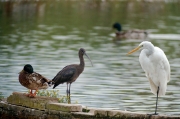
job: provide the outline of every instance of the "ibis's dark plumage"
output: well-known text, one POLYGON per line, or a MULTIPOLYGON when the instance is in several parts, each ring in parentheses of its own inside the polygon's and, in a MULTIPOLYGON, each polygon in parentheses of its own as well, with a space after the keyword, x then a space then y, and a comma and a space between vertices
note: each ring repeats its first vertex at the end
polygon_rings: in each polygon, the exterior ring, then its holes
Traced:
POLYGON ((60 84, 62 84, 66 82, 67 84, 67 97, 69 93, 69 97, 70 95, 70 89, 71 83, 75 81, 83 71, 84 69, 85 64, 84 61, 83 55, 86 55, 90 61, 91 61, 86 53, 85 49, 81 48, 79 51, 79 54, 80 64, 75 64, 69 65, 65 67, 59 72, 57 74, 52 80, 54 82, 54 86, 53 89, 60 84), (69 84, 69 88, 68 90, 68 86, 69 84))
POLYGON ((114 23, 113 25, 113 29, 114 27, 117 31, 116 32, 116 38, 118 39, 125 38, 140 39, 146 38, 148 34, 148 32, 144 30, 135 29, 126 31, 122 31, 122 27, 120 23, 116 22, 118 23, 114 23))

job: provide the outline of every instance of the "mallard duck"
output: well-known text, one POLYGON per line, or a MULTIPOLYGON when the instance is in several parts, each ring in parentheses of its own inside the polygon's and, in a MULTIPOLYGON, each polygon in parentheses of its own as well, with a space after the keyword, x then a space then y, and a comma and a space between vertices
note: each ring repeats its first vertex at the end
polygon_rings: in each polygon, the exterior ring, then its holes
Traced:
POLYGON ((117 31, 116 34, 116 38, 119 39, 123 38, 127 38, 130 39, 128 38, 135 39, 142 39, 147 37, 148 33, 148 32, 144 30, 134 29, 135 30, 122 31, 122 29, 121 24, 117 22, 118 23, 114 23, 113 25, 113 29, 114 27, 117 31))
POLYGON ((36 96, 36 92, 40 89, 47 89, 50 85, 51 87, 52 81, 46 78, 40 74, 33 71, 33 67, 29 64, 26 64, 23 69, 19 74, 19 81, 21 85, 29 89, 30 89, 30 93, 26 95, 29 97, 34 97, 36 96), (33 90, 35 90, 34 94, 33 91, 33 90))

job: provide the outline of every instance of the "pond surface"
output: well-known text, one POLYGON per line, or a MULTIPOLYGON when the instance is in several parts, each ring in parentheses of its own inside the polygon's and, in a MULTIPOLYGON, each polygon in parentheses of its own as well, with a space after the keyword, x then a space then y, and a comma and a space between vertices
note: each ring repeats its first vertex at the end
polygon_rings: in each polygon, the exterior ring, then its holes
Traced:
MULTIPOLYGON (((13 91, 27 91, 27 89, 20 85, 18 78, 18 74, 22 69, 25 64, 32 64, 35 71, 40 73, 51 80, 64 66, 71 64, 79 63, 78 50, 83 46, 95 66, 92 67, 88 59, 85 56, 85 70, 71 87, 72 102, 77 102, 88 107, 94 107, 126 110, 134 112, 142 112, 149 113, 154 112, 156 96, 151 93, 149 83, 139 63, 138 58, 140 51, 129 56, 126 56, 127 52, 136 47, 141 41, 146 40, 150 41, 155 45, 163 49, 169 60, 171 67, 171 80, 168 84, 166 95, 159 98, 158 106, 158 112, 168 114, 180 114, 180 54, 180 2, 173 1, 159 2, 147 2, 113 1, 109 2, 105 1, 86 1, 82 2, 68 1, 55 1, 51 2, 40 1, 36 2, 0 2, 0 88, 0 92, 6 97, 10 95, 13 91), (140 40, 130 39, 119 41, 114 41, 114 36, 115 30, 112 30, 112 24, 117 21, 122 23, 124 30, 133 29, 146 29, 150 34, 148 38, 140 40)), ((60 95, 66 95, 66 83, 57 87, 60 91, 60 95)))

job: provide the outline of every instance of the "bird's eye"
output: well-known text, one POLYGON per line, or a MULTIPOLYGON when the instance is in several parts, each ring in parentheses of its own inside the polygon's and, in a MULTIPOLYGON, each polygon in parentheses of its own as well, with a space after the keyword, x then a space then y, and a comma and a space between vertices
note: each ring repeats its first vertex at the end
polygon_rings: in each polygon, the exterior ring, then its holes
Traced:
POLYGON ((82 49, 82 54, 84 54, 84 51, 82 49))

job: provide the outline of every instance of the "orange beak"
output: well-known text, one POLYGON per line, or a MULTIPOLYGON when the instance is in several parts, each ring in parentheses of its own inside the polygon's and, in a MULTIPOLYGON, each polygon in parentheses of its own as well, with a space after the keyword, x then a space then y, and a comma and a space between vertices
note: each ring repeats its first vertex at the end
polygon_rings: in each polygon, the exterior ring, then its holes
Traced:
POLYGON ((128 53, 127 55, 131 54, 135 52, 141 48, 139 45, 138 47, 134 49, 129 52, 128 53))

